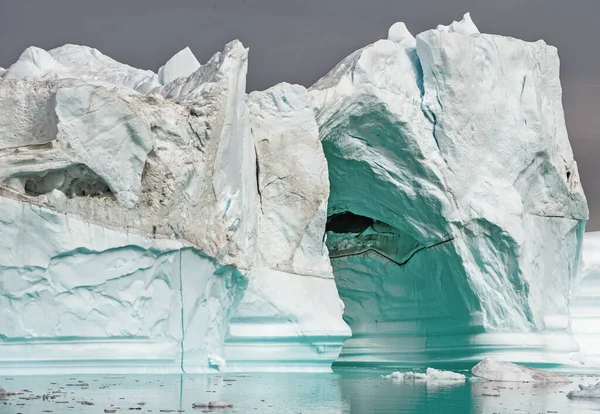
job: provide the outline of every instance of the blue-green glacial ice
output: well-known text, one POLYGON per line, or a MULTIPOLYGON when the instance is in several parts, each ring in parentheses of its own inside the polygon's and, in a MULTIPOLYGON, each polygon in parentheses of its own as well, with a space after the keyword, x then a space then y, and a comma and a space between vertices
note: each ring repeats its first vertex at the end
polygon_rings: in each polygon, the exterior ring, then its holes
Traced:
POLYGON ((247 49, 236 39, 202 65, 186 47, 155 73, 122 64, 89 47, 68 45, 47 51, 31 46, 0 77, 0 373, 5 374, 112 373, 325 372, 348 368, 470 368, 485 357, 556 367, 599 367, 597 330, 588 318, 596 318, 594 260, 581 261, 587 206, 564 122, 557 50, 543 43, 480 33, 468 14, 463 20, 412 36, 401 22, 390 27, 389 36, 351 54, 310 88, 284 83, 246 95, 247 49))
POLYGON ((346 306, 344 316, 354 335, 346 342, 337 364, 382 366, 442 364, 471 366, 489 354, 507 360, 548 364, 577 364, 571 357, 579 348, 570 331, 569 307, 571 291, 577 277, 587 206, 564 124, 556 49, 541 41, 534 43, 479 33, 467 14, 463 21, 421 33, 414 39, 402 24, 393 26, 388 37, 353 53, 311 88, 320 134, 329 169, 331 188, 327 241, 338 290, 346 306))

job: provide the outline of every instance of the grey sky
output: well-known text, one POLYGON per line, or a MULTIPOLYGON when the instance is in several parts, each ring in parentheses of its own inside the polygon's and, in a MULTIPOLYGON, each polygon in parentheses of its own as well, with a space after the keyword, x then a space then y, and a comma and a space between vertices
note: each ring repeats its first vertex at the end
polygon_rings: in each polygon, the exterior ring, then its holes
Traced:
POLYGON ((250 49, 248 90, 263 89, 281 81, 310 85, 344 57, 356 49, 386 36, 388 27, 396 21, 404 21, 414 34, 460 18, 468 10, 482 32, 506 35, 533 41, 541 39, 559 48, 567 125, 591 211, 588 230, 600 230, 600 180, 596 179, 600 169, 596 162, 600 155, 600 45, 597 22, 600 11, 600 1, 592 0, 261 0, 0 0, 0 67, 6 67, 13 63, 25 48, 32 45, 48 49, 67 43, 83 44, 94 47, 117 60, 138 67, 155 70, 171 56, 188 45, 202 63, 229 41, 237 37, 250 49))

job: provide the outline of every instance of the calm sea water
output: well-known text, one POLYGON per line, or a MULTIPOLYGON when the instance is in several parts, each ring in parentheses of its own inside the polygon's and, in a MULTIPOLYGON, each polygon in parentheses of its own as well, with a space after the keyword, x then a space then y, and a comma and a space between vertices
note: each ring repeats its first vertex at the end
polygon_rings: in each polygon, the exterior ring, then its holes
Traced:
POLYGON ((460 413, 559 413, 572 414, 600 412, 600 401, 587 400, 573 401, 566 397, 567 392, 576 388, 576 384, 596 382, 598 377, 570 376, 574 383, 556 386, 537 386, 528 384, 469 381, 458 383, 396 382, 384 379, 378 374, 350 373, 328 374, 255 374, 244 376, 235 374, 167 376, 140 375, 122 376, 44 376, 0 377, 0 385, 9 390, 24 393, 0 402, 0 414, 79 413, 104 413, 104 409, 117 408, 117 413, 157 413, 170 412, 201 413, 203 409, 192 409, 192 403, 225 400, 235 405, 232 409, 214 411, 225 413, 439 413, 447 414, 460 413), (29 398, 48 393, 52 398, 47 401, 29 398))

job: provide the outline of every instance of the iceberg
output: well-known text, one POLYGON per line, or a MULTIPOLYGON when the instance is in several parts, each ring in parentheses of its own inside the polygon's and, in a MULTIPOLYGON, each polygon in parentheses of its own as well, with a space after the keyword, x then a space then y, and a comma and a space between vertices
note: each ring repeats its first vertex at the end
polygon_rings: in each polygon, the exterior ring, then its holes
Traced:
POLYGON ((68 45, 48 52, 29 47, 0 81, 0 296, 0 367, 4 373, 75 372, 197 372, 220 370, 290 370, 329 371, 350 331, 342 319, 342 309, 323 238, 329 189, 326 164, 306 88, 284 84, 246 96, 247 51, 239 41, 233 41, 201 67, 187 48, 163 65, 158 75, 123 65, 88 47, 68 45))
POLYGON ((336 363, 341 366, 372 365, 392 367, 404 364, 423 366, 444 361, 469 365, 491 355, 505 360, 573 365, 570 355, 579 348, 569 329, 569 296, 578 272, 583 233, 588 209, 564 123, 559 76, 559 62, 556 49, 540 41, 533 43, 479 32, 467 14, 462 21, 418 34, 414 40, 404 25, 396 24, 390 30, 389 39, 380 40, 348 56, 310 89, 322 143, 328 163, 331 188, 328 208, 327 243, 338 288, 345 305, 344 317, 353 331, 336 363))
POLYGON ((514 382, 531 382, 554 383, 569 383, 571 381, 561 376, 546 370, 537 369, 515 364, 509 362, 501 361, 491 358, 486 358, 473 367, 471 371, 475 376, 491 381, 514 382))
POLYGON ((579 390, 570 391, 566 396, 571 399, 586 398, 600 398, 600 382, 590 385, 579 385, 579 390))
POLYGON ((3 373, 107 372, 330 371, 333 362, 340 366, 431 366, 430 362, 470 365, 490 355, 506 360, 556 365, 593 364, 595 331, 588 319, 596 296, 584 287, 596 282, 587 259, 583 271, 580 265, 587 206, 564 122, 557 50, 545 44, 480 33, 468 14, 462 20, 413 36, 402 21, 391 26, 387 37, 352 53, 310 88, 284 83, 246 94, 248 50, 236 39, 201 65, 188 47, 180 51, 155 73, 120 63, 92 48, 70 44, 49 51, 28 47, 14 64, 0 72, 0 367, 3 373))

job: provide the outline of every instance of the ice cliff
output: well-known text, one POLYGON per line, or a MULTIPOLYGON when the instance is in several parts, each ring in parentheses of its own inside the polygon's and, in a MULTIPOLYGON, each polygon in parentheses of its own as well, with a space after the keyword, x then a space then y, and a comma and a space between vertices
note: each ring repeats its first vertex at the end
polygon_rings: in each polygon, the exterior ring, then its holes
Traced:
POLYGON ((307 90, 285 84, 245 97, 247 50, 236 40, 201 66, 187 48, 176 55, 155 74, 125 66, 88 47, 68 45, 48 52, 31 47, 4 74, 0 84, 0 294, 0 366, 22 372, 27 369, 188 372, 216 369, 243 370, 329 370, 350 330, 342 319, 342 310, 323 238, 329 189, 327 168, 307 90))
POLYGON ((547 44, 481 34, 467 14, 463 20, 412 37, 402 22, 390 27, 389 36, 350 55, 309 89, 282 83, 262 92, 245 93, 248 50, 234 40, 202 66, 187 47, 154 73, 122 64, 89 47, 67 45, 50 51, 29 47, 15 64, 0 73, 0 367, 3 372, 57 371, 190 372, 206 371, 329 370, 333 360, 342 365, 427 365, 431 361, 468 364, 490 354, 515 361, 560 364, 575 364, 579 336, 570 334, 570 302, 578 271, 587 206, 564 124, 557 50, 547 44))
POLYGON ((354 335, 346 342, 338 363, 346 365, 380 365, 464 362, 467 366, 490 354, 502 359, 544 363, 574 363, 568 357, 578 346, 569 332, 569 299, 578 268, 587 206, 565 127, 559 78, 559 62, 556 49, 540 41, 531 43, 511 38, 479 33, 468 14, 462 21, 412 36, 401 23, 390 28, 389 39, 381 40, 350 55, 311 88, 321 140, 328 161, 331 189, 328 210, 327 240, 337 285, 345 305, 345 317, 354 335))

